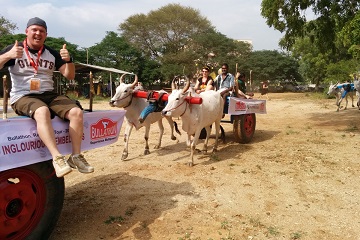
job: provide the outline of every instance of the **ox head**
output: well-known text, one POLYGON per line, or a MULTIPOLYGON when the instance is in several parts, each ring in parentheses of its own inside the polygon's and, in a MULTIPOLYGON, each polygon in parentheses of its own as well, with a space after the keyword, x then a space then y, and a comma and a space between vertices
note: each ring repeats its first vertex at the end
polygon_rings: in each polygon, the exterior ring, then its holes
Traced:
POLYGON ((111 107, 124 107, 128 106, 131 102, 132 98, 132 95, 136 86, 138 82, 138 77, 135 73, 135 79, 133 83, 129 84, 124 83, 123 79, 126 74, 123 74, 120 78, 120 85, 116 88, 116 92, 114 96, 111 98, 110 103, 109 103, 111 107))
POLYGON ((337 83, 333 85, 334 84, 330 84, 329 89, 327 93, 327 95, 335 95, 338 91, 338 83, 339 85, 338 81, 337 83))
POLYGON ((178 117, 182 115, 185 111, 187 106, 186 97, 188 95, 187 92, 189 89, 190 85, 190 81, 187 77, 186 80, 186 84, 183 89, 179 89, 179 87, 180 77, 176 75, 172 81, 172 91, 170 95, 168 96, 168 100, 167 104, 163 110, 162 113, 163 116, 167 116, 178 117))

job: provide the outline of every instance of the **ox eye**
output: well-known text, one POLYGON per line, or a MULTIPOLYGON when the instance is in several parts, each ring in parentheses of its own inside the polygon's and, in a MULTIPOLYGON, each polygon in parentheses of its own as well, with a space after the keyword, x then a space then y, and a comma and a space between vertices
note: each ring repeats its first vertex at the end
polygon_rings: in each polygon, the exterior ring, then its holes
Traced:
POLYGON ((177 102, 179 99, 180 98, 176 98, 177 102))

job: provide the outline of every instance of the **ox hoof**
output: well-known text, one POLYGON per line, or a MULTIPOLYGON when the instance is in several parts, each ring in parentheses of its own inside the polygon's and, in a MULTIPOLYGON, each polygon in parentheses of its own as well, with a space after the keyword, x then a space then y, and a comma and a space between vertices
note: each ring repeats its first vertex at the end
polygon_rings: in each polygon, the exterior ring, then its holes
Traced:
POLYGON ((218 152, 218 151, 215 147, 212 151, 213 153, 218 152))
POLYGON ((193 167, 194 164, 191 162, 189 162, 188 165, 189 167, 193 167))
MULTIPOLYGON (((159 149, 160 147, 161 146, 157 145, 153 148, 155 149, 159 149)), ((149 151, 149 150, 148 149, 148 151, 149 151)))
POLYGON ((150 154, 150 153, 149 149, 145 149, 144 151, 144 155, 146 155, 150 154))
POLYGON ((177 139, 174 135, 173 137, 172 135, 171 140, 177 140, 177 139))
POLYGON ((123 154, 121 158, 121 160, 126 160, 128 156, 127 152, 126 154, 123 154))

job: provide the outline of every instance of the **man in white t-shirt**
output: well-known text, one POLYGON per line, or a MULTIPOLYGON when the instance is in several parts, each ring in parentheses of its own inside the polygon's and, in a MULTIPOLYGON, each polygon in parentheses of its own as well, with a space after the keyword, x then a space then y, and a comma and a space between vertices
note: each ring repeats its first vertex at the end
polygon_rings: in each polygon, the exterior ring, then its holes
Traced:
POLYGON ((0 51, 0 70, 4 67, 8 67, 12 83, 12 88, 10 94, 10 100, 11 106, 18 115, 28 116, 32 118, 36 121, 37 129, 39 136, 46 146, 52 155, 54 168, 58 177, 62 177, 72 171, 72 168, 77 168, 79 172, 86 173, 94 172, 94 168, 88 164, 81 152, 81 145, 83 134, 83 110, 75 101, 54 92, 53 72, 58 71, 69 80, 74 79, 75 75, 75 68, 65 43, 59 52, 43 44, 47 36, 47 26, 45 21, 37 17, 29 19, 25 32, 27 37, 21 42, 15 41, 15 44, 7 47, 0 51), (68 160, 59 152, 56 142, 54 130, 50 119, 56 115, 69 123, 69 133, 72 144, 72 153, 68 160))

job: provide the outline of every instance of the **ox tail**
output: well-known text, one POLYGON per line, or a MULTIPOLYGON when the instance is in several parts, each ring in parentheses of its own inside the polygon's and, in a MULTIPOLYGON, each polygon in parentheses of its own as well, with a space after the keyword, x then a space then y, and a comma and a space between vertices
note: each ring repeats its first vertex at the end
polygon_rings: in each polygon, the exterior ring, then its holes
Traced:
POLYGON ((181 135, 181 132, 179 131, 177 123, 174 121, 174 127, 176 132, 180 135, 181 135))
POLYGON ((220 124, 220 129, 221 133, 220 137, 224 145, 226 142, 225 132, 222 126, 220 124))

